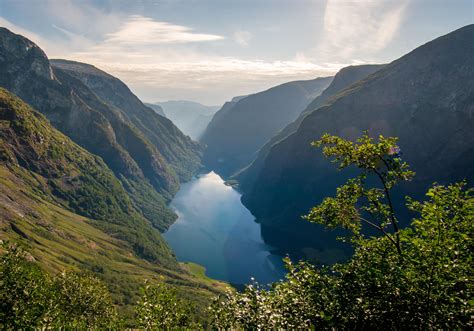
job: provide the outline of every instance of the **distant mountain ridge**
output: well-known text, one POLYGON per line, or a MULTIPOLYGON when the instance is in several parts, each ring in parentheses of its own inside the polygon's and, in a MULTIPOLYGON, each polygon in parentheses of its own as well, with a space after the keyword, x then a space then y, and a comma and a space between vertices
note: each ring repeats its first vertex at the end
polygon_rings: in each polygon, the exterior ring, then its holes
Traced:
POLYGON ((297 118, 301 111, 330 84, 332 77, 324 77, 311 80, 289 82, 252 95, 236 98, 226 104, 216 113, 206 129, 200 141, 208 146, 204 153, 203 160, 204 165, 225 177, 229 176, 252 161, 257 151, 273 136, 288 124, 297 118))
POLYGON ((193 139, 198 141, 215 113, 219 108, 219 106, 207 106, 196 102, 183 100, 169 100, 171 101, 157 102, 155 105, 159 106, 163 111, 166 117, 170 119, 174 124, 193 139))
POLYGON ((312 255, 323 261, 331 255, 331 251, 338 248, 333 234, 324 231, 321 226, 306 223, 300 220, 301 215, 306 214, 311 206, 318 204, 327 194, 334 194, 336 187, 346 180, 350 172, 338 172, 332 164, 322 156, 321 151, 310 146, 311 141, 316 140, 326 132, 352 139, 361 135, 365 129, 372 135, 397 136, 405 159, 417 174, 414 182, 398 189, 396 208, 402 209, 404 194, 421 195, 432 182, 437 181, 443 183, 467 179, 471 185, 474 180, 474 136, 471 131, 474 126, 474 43, 474 25, 469 25, 425 44, 336 94, 321 107, 305 117, 296 131, 272 146, 254 183, 244 191, 242 200, 263 226, 262 231, 266 242, 286 250, 297 250, 304 255, 312 255))
POLYGON ((144 105, 152 109, 159 115, 166 117, 166 116, 162 108, 158 105, 150 103, 144 103, 144 105))

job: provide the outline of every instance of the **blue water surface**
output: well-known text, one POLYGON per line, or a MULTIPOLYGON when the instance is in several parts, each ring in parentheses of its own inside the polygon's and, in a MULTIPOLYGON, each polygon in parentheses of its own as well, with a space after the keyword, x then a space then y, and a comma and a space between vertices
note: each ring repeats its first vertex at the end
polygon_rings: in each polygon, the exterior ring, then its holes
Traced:
POLYGON ((234 188, 225 185, 223 180, 214 171, 200 176, 181 186, 180 190, 172 201, 171 206, 178 215, 178 219, 164 235, 165 238, 175 253, 179 261, 198 263, 206 268, 206 274, 212 278, 226 281, 235 284, 242 284, 249 283, 252 277, 261 284, 267 284, 283 278, 285 271, 281 257, 271 253, 272 248, 264 243, 261 237, 260 227, 254 220, 254 216, 241 204, 240 195, 234 188))

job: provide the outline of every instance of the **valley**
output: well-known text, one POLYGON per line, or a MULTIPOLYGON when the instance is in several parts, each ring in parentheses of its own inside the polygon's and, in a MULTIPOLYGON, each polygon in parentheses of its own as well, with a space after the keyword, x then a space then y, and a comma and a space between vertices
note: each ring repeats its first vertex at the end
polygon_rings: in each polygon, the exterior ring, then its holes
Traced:
MULTIPOLYGON (((103 3, 99 1, 56 3, 65 15, 45 12, 33 2, 35 25, 18 14, 31 9, 9 0, 0 1, 0 329, 266 330, 303 329, 472 329, 473 304, 472 241, 474 210, 474 23, 442 21, 437 29, 430 13, 423 24, 414 19, 427 6, 409 2, 405 5, 387 2, 360 4, 360 8, 349 1, 340 7, 333 2, 265 4, 258 27, 241 18, 240 5, 211 4, 220 13, 210 21, 194 6, 191 11, 182 3, 103 3), (31 28, 27 30, 2 17, 12 9, 17 13, 9 17, 31 28), (167 10, 186 7, 189 18, 167 10), (285 20, 298 11, 301 22, 285 20), (410 10, 418 13, 400 18, 410 10)), ((449 10, 437 2, 433 10, 449 10)), ((244 4, 258 11, 259 5, 244 4)))

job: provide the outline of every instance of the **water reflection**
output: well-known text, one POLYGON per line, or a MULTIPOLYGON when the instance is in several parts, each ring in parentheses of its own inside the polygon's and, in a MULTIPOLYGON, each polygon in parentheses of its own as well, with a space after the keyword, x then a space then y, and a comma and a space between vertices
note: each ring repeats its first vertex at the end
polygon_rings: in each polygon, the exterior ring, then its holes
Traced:
POLYGON ((251 277, 264 284, 275 281, 282 278, 284 274, 283 264, 280 257, 270 253, 271 247, 267 246, 261 238, 259 225, 254 222, 254 218, 246 208, 240 203, 240 194, 231 187, 225 185, 222 179, 215 173, 211 172, 182 185, 180 190, 170 205, 178 215, 178 219, 164 235, 180 261, 189 261, 203 265, 207 270, 206 274, 213 278, 227 281, 236 284, 248 283, 251 277))

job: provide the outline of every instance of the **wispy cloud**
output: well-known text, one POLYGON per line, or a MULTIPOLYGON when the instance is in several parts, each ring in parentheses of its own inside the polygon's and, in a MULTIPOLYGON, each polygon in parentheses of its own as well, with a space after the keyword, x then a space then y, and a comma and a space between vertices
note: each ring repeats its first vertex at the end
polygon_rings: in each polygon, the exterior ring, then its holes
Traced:
POLYGON ((409 0, 391 1, 367 0, 328 0, 326 6, 324 18, 324 23, 323 40, 317 48, 317 51, 324 57, 330 57, 337 53, 339 59, 349 58, 360 56, 373 55, 374 53, 384 49, 393 39, 401 25, 407 5, 409 0))
MULTIPOLYGON (((215 103, 222 102, 236 94, 248 94, 289 80, 313 78, 322 75, 331 75, 346 64, 330 63, 316 64, 302 57, 277 61, 270 61, 257 58, 245 59, 233 56, 225 56, 202 51, 192 45, 204 42, 213 42, 223 40, 224 36, 200 33, 189 27, 157 21, 146 17, 134 15, 129 17, 114 31, 105 33, 102 39, 85 47, 77 48, 68 54, 67 58, 92 64, 122 79, 133 88, 143 97, 148 100, 182 98, 187 97, 186 91, 194 91, 194 99, 207 103, 215 103), (196 97, 197 90, 202 93, 196 97)), ((231 37, 242 46, 247 46, 253 35, 246 31, 237 31, 231 37)), ((66 36, 85 45, 81 37, 60 28, 66 36)))
POLYGON ((127 45, 167 44, 180 43, 187 43, 213 41, 221 40, 225 38, 219 35, 198 33, 194 32, 190 27, 182 26, 154 20, 150 18, 138 15, 131 15, 118 31, 106 34, 104 43, 127 45))
POLYGON ((241 46, 245 47, 249 45, 249 43, 253 36, 250 32, 241 30, 234 32, 234 40, 241 46))
POLYGON ((186 98, 186 97, 206 103, 220 103, 235 95, 252 93, 287 81, 314 78, 320 76, 330 76, 348 63, 325 63, 317 64, 303 58, 275 61, 270 61, 259 59, 243 59, 235 57, 228 57, 201 53, 189 49, 184 53, 179 50, 165 49, 158 51, 128 51, 124 48, 119 50, 114 46, 113 50, 102 45, 94 48, 89 52, 81 52, 70 54, 69 59, 90 63, 122 79, 147 100, 186 98))
POLYGON ((63 21, 51 26, 60 33, 52 39, 21 28, 5 20, 0 17, 0 24, 26 36, 31 39, 44 49, 50 58, 64 58, 92 64, 124 80, 141 98, 148 100, 188 98, 210 104, 220 103, 235 95, 252 93, 290 80, 305 79, 331 75, 348 63, 316 63, 301 54, 292 59, 268 60, 257 58, 243 58, 236 56, 227 56, 204 50, 197 44, 218 42, 230 39, 245 47, 249 43, 253 35, 246 31, 238 31, 230 36, 223 36, 216 34, 203 33, 191 27, 174 24, 136 15, 116 17, 110 14, 103 17, 106 21, 111 22, 110 26, 97 25, 95 34, 83 34, 83 29, 75 28, 83 19, 85 10, 93 16, 95 21, 101 19, 100 12, 83 9, 76 11, 74 6, 66 2, 68 16, 78 15, 70 25, 63 21))

